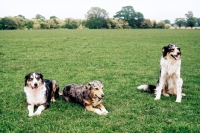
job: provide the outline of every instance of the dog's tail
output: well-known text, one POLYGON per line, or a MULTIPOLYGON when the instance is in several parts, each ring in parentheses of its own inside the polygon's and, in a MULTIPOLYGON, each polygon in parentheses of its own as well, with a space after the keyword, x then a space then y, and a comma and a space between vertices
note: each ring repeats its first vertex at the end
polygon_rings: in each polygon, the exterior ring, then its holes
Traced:
POLYGON ((155 93, 156 86, 152 85, 141 85, 136 88, 140 90, 141 90, 152 93, 155 93))

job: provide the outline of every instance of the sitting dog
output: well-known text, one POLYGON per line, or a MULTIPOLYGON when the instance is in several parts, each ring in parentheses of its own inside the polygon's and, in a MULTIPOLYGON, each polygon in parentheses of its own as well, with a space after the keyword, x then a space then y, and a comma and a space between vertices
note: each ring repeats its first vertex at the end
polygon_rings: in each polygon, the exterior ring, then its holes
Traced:
POLYGON ((137 87, 138 89, 155 93, 156 95, 155 100, 159 100, 161 96, 161 92, 164 96, 169 96, 169 94, 173 94, 177 95, 176 100, 176 102, 180 103, 183 95, 184 97, 185 95, 182 91, 183 80, 182 79, 180 76, 181 62, 181 52, 179 47, 175 44, 169 44, 168 46, 164 46, 162 50, 162 56, 160 62, 161 69, 160 70, 160 75, 158 79, 157 84, 156 86, 152 85, 141 85, 137 87))
POLYGON ((35 72, 31 72, 25 76, 25 80, 24 93, 25 91, 27 101, 28 107, 27 106, 29 112, 28 116, 39 115, 40 115, 42 111, 50 106, 50 101, 55 102, 55 99, 59 97, 58 90, 59 92, 59 87, 56 81, 54 80, 43 79, 43 75, 40 73, 35 72), (35 113, 34 112, 34 106, 38 106, 38 107, 35 113))
POLYGON ((100 115, 106 115, 108 112, 105 108, 102 103, 102 100, 104 96, 103 90, 103 86, 102 82, 96 80, 91 82, 90 81, 87 85, 83 85, 71 84, 67 85, 63 90, 63 99, 67 102, 71 101, 76 102, 84 106, 86 110, 94 112, 100 115))

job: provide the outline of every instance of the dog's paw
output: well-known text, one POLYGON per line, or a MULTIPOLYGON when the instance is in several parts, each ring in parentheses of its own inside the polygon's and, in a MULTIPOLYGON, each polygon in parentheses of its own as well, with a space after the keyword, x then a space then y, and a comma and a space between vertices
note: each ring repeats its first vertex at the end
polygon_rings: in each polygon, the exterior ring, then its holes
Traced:
POLYGON ((181 100, 177 100, 174 102, 181 103, 181 100))
POLYGON ((154 100, 160 100, 160 98, 159 97, 155 97, 154 100))
POLYGON ((169 94, 163 93, 163 96, 168 97, 169 97, 169 94))
POLYGON ((107 115, 109 113, 106 109, 102 109, 102 113, 103 115, 107 115))
POLYGON ((103 113, 100 109, 95 109, 95 111, 94 112, 100 115, 104 114, 103 113))
POLYGON ((182 96, 186 96, 186 94, 185 93, 181 93, 182 96))
POLYGON ((28 116, 31 117, 35 114, 32 113, 29 113, 28 116))
POLYGON ((53 97, 51 100, 51 102, 55 102, 56 101, 53 97))
POLYGON ((33 114, 36 115, 40 115, 42 113, 38 111, 37 111, 33 114))

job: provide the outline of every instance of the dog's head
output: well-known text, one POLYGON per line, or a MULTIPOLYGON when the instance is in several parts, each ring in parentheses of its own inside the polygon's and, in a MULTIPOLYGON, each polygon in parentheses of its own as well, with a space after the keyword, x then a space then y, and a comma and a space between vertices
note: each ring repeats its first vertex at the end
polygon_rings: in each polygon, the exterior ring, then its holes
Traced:
POLYGON ((169 57, 170 58, 176 60, 180 60, 181 58, 181 52, 179 47, 175 44, 169 44, 168 46, 164 46, 162 50, 163 56, 165 58, 169 57))
POLYGON ((36 72, 32 72, 28 74, 25 76, 25 86, 26 86, 33 89, 37 89, 41 86, 42 86, 44 81, 43 76, 41 73, 36 72))
POLYGON ((103 83, 100 81, 97 80, 90 82, 86 85, 86 89, 89 89, 90 91, 91 97, 95 99, 98 99, 99 101, 102 100, 103 96, 104 98, 103 87, 103 83))

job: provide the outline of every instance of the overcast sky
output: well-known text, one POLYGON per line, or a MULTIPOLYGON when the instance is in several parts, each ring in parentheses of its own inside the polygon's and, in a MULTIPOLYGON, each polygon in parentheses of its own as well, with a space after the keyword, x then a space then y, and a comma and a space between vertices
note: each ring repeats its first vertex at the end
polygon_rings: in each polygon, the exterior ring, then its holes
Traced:
POLYGON ((158 21, 168 19, 173 23, 176 18, 185 18, 185 14, 189 11, 193 12, 194 17, 200 18, 200 0, 0 0, 0 17, 11 16, 16 16, 20 14, 24 16, 29 19, 34 18, 38 13, 48 19, 52 16, 55 16, 63 20, 66 18, 84 19, 87 12, 92 7, 99 7, 106 10, 109 14, 109 17, 112 18, 116 13, 116 12, 120 11, 123 6, 132 6, 136 12, 141 12, 144 16, 144 18, 158 21))

